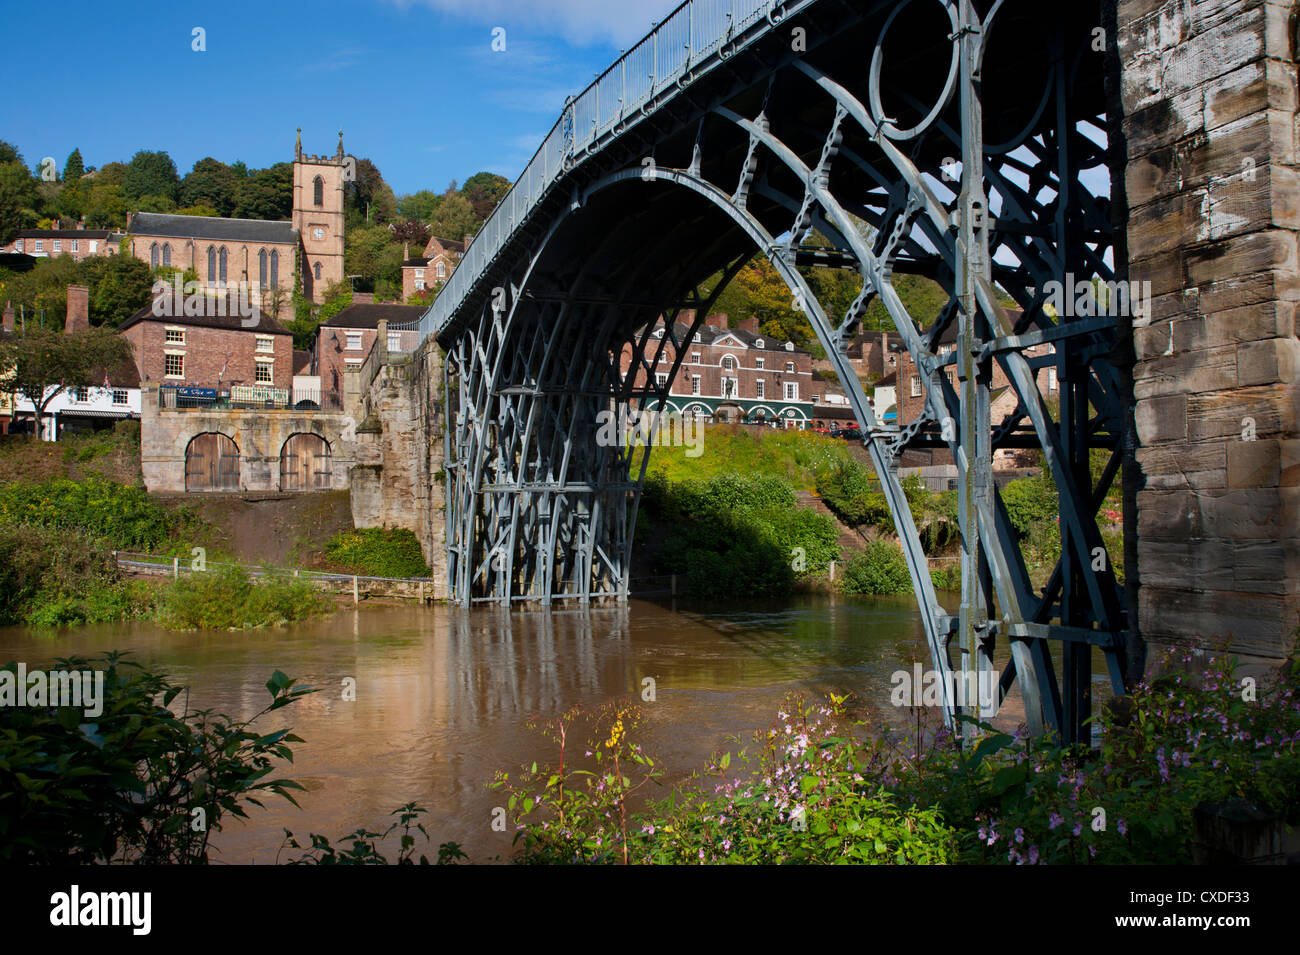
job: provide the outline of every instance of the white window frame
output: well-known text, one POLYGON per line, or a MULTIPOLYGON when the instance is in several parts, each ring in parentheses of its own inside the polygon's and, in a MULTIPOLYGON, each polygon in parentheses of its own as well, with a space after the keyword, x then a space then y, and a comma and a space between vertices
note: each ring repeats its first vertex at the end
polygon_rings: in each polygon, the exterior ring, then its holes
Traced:
POLYGON ((799 401, 799 387, 797 382, 784 382, 785 401, 799 401))
POLYGON ((921 380, 918 375, 911 376, 910 389, 910 396, 914 398, 921 397, 923 390, 921 384, 921 380))
POLYGON ((691 378, 691 395, 701 395, 701 376, 697 375, 693 375, 691 378))
POLYGON ((274 344, 275 346, 274 336, 268 335, 255 335, 256 338, 256 353, 274 353, 274 344))
POLYGON ((756 393, 755 397, 759 399, 765 398, 765 379, 759 378, 755 380, 756 393))
POLYGON ((96 254, 98 250, 98 240, 89 240, 89 250, 88 250, 90 254, 96 254))
POLYGON ((755 368, 758 370, 765 370, 765 359, 762 357, 755 357, 755 368))
POLYGON ((659 388, 664 388, 667 384, 667 374, 656 372, 655 374, 656 386, 659 388))
POLYGON ((54 239, 52 242, 52 253, 62 253, 62 241, 58 239, 54 239))
POLYGON ((725 399, 735 399, 739 397, 738 377, 732 377, 724 376, 722 379, 721 397, 725 399))
POLYGON ((129 393, 127 389, 115 388, 112 391, 112 396, 111 400, 113 405, 125 405, 129 404, 129 393))
POLYGON ((255 362, 255 369, 254 384, 274 384, 274 364, 273 360, 256 359, 255 362), (266 379, 259 377, 265 368, 266 379))
POLYGON ((360 351, 363 347, 363 336, 361 331, 345 331, 345 345, 344 350, 349 351, 360 351))
POLYGON ((34 239, 34 252, 38 253, 43 251, 43 240, 39 239, 34 239))
POLYGON ((701 353, 697 351, 692 353, 691 361, 695 364, 699 364, 701 360, 701 353))
POLYGON ((389 331, 387 334, 387 350, 391 353, 399 353, 403 351, 400 331, 389 331))
POLYGON ((183 380, 185 376, 185 353, 171 350, 164 351, 164 378, 177 379, 183 380), (180 365, 180 372, 178 373, 168 371, 168 359, 175 359, 179 361, 180 365))
POLYGON ((170 326, 164 326, 164 344, 184 347, 186 344, 186 336, 184 327, 170 326))

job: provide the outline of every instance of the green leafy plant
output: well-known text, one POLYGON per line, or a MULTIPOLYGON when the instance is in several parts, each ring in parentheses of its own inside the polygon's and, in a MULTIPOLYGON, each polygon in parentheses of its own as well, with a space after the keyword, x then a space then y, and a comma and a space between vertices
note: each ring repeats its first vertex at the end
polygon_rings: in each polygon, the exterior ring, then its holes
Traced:
POLYGON ((209 571, 182 576, 161 590, 157 598, 156 619, 166 627, 179 630, 204 629, 244 629, 276 626, 326 611, 331 605, 330 600, 305 579, 280 574, 254 579, 240 567, 226 566, 209 571))
MULTIPOLYGON (((362 827, 337 840, 340 845, 336 846, 326 837, 314 833, 309 835, 310 846, 306 848, 298 842, 292 831, 286 828, 283 847, 304 850, 298 858, 288 863, 295 865, 388 865, 388 860, 379 847, 394 831, 400 829, 399 850, 396 862, 400 865, 415 864, 414 856, 416 841, 415 832, 419 832, 428 842, 431 838, 420 820, 429 810, 411 801, 393 812, 399 819, 382 832, 373 831, 362 827)), ((468 856, 456 842, 445 842, 438 846, 437 865, 456 864, 468 856)), ((419 855, 419 865, 429 865, 426 855, 419 855)))
POLYGON ((326 542, 325 553, 330 563, 344 571, 368 576, 406 578, 430 576, 431 570, 424 558, 419 540, 411 530, 400 528, 369 528, 341 532, 326 542))
POLYGON ((292 761, 291 743, 303 742, 286 728, 262 734, 252 726, 268 714, 289 705, 311 692, 276 670, 266 685, 271 701, 249 720, 236 720, 211 710, 190 710, 186 690, 160 674, 113 652, 94 658, 72 657, 55 661, 55 669, 103 673, 103 712, 92 718, 79 708, 30 706, 0 708, 0 862, 25 864, 208 863, 211 832, 221 830, 226 817, 246 818, 248 805, 262 807, 265 795, 276 795, 295 803, 292 793, 304 787, 291 779, 271 778, 277 760, 292 761))

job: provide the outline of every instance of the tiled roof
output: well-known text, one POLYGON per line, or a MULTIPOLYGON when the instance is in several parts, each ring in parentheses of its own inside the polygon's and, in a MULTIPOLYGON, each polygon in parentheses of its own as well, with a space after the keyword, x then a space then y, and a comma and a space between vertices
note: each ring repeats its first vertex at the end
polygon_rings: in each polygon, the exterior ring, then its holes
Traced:
POLYGON ((239 314, 237 299, 232 294, 226 308, 227 315, 155 315, 152 302, 131 315, 118 329, 124 330, 138 323, 151 321, 184 326, 216 328, 276 335, 292 335, 290 331, 267 313, 259 310, 255 312, 258 322, 254 325, 244 325, 245 318, 239 314))
POLYGON ((426 310, 422 307, 391 304, 355 304, 346 307, 322 324, 329 327, 362 328, 376 328, 378 320, 382 318, 391 323, 403 323, 417 321, 426 310))
POLYGON ((298 234, 289 221, 279 221, 191 216, 140 212, 131 217, 128 233, 141 236, 207 239, 215 241, 297 244, 298 234))
POLYGON ((32 238, 77 239, 81 238, 94 239, 105 239, 117 233, 113 230, 85 229, 28 229, 18 231, 16 238, 23 239, 32 238))

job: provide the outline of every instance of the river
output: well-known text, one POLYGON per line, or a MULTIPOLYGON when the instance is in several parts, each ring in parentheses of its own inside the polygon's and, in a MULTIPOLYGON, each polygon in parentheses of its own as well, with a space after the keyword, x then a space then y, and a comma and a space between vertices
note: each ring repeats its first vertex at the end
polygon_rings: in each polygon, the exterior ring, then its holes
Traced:
POLYGON ((673 781, 702 766, 712 752, 769 725, 786 694, 854 690, 866 703, 887 707, 891 673, 928 657, 912 597, 864 599, 809 595, 774 604, 702 610, 633 600, 627 608, 523 612, 404 606, 362 607, 268 631, 172 633, 150 624, 93 626, 49 632, 0 628, 0 658, 41 666, 60 656, 126 649, 191 689, 190 705, 247 718, 267 703, 266 681, 274 669, 322 690, 266 718, 266 732, 289 724, 303 739, 286 774, 306 785, 298 808, 272 797, 265 812, 250 806, 250 821, 231 820, 212 840, 222 863, 274 862, 287 826, 305 843, 308 831, 335 839, 361 826, 384 829, 390 811, 411 800, 429 808, 430 858, 440 841, 459 841, 475 861, 509 857, 511 834, 492 831, 492 811, 502 798, 485 787, 496 771, 550 758, 547 742, 524 727, 530 717, 551 717, 576 704, 593 705, 633 696, 646 714, 639 740, 673 781), (654 681, 654 702, 641 702, 647 676, 654 681), (355 680, 355 701, 343 700, 347 678, 355 680))

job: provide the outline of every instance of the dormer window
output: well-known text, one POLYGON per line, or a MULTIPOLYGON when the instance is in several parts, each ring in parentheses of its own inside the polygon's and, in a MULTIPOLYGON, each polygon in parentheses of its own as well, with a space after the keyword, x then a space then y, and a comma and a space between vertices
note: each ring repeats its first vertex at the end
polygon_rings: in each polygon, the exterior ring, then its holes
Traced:
POLYGON ((754 343, 754 347, 761 349, 765 348, 765 343, 763 338, 757 338, 754 343))
POLYGON ((794 351, 794 345, 792 341, 786 341, 783 348, 787 351, 794 351))

